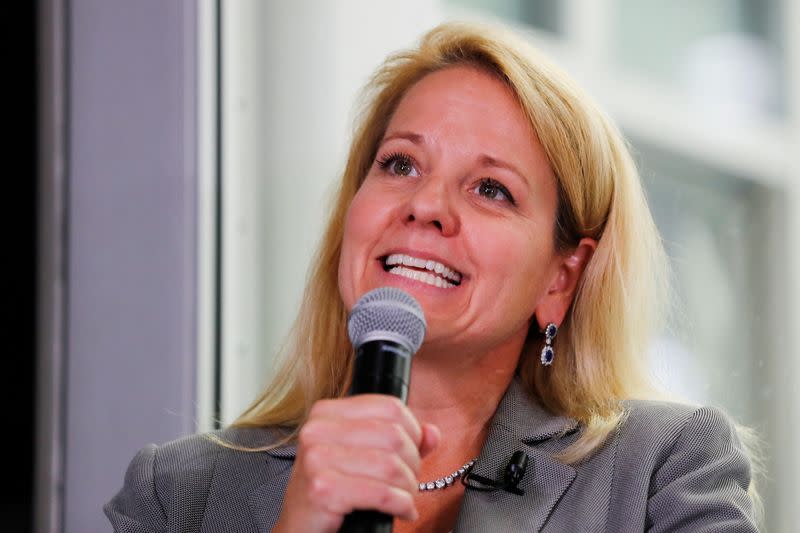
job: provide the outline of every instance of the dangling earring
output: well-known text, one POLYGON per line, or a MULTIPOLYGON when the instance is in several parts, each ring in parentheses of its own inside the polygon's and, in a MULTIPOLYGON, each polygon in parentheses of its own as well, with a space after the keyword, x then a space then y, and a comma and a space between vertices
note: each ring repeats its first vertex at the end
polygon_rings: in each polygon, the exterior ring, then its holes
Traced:
POLYGON ((541 352, 541 365, 548 366, 552 364, 554 357, 553 341, 558 331, 556 324, 551 322, 546 326, 544 331, 545 337, 545 345, 541 352))

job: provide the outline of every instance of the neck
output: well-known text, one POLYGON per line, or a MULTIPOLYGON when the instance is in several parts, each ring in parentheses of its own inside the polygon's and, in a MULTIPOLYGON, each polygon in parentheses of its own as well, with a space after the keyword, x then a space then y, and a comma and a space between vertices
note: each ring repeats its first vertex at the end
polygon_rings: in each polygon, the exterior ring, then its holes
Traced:
POLYGON ((485 438, 489 423, 514 375, 524 340, 523 336, 497 348, 480 354, 468 354, 463 349, 449 353, 433 348, 424 348, 416 355, 412 368, 408 405, 421 422, 435 424, 450 442, 460 442, 464 446, 479 450, 485 438))

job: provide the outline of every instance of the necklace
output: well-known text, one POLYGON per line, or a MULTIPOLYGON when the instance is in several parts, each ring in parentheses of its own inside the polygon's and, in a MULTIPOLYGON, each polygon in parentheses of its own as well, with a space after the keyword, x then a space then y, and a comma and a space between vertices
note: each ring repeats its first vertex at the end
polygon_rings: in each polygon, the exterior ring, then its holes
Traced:
POLYGON ((419 491, 421 492, 425 491, 440 490, 444 489, 450 486, 470 468, 473 466, 477 459, 477 457, 462 465, 462 467, 450 474, 432 481, 419 483, 419 491))

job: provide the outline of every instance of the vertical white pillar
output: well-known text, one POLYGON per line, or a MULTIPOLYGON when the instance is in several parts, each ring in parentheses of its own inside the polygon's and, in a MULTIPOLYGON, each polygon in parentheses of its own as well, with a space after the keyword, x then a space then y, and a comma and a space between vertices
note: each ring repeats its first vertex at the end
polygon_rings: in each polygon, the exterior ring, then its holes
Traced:
POLYGON ((222 314, 222 421, 228 424, 251 402, 270 377, 276 354, 297 311, 309 262, 322 232, 333 187, 343 167, 350 131, 353 105, 360 87, 389 52, 411 45, 426 30, 440 20, 438 1, 408 0, 399 9, 396 3, 361 0, 272 2, 246 1, 223 3, 222 85, 223 259, 222 314))
POLYGON ((796 496, 800 491, 800 461, 797 456, 796 450, 800 437, 797 421, 800 417, 800 397, 797 393, 797 388, 800 383, 800 328, 796 327, 800 319, 800 237, 800 164, 796 156, 800 148, 800 31, 800 3, 793 1, 780 2, 783 11, 783 33, 785 40, 787 113, 790 135, 789 149, 796 155, 788 158, 787 205, 784 251, 787 255, 784 280, 788 283, 784 295, 787 315, 783 320, 786 350, 784 354, 777 354, 774 372, 775 387, 782 392, 773 404, 775 425, 779 432, 776 438, 783 446, 774 445, 766 452, 780 454, 773 458, 774 471, 768 473, 776 487, 772 495, 777 499, 779 512, 772 526, 773 531, 790 531, 795 529, 800 517, 796 496))

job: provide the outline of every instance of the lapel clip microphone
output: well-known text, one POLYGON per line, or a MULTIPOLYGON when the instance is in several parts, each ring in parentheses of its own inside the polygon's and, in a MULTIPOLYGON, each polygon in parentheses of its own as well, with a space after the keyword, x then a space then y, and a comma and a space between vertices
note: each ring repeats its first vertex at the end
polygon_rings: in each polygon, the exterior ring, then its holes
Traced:
POLYGON ((493 480, 479 475, 472 472, 472 470, 477 463, 473 464, 461 478, 462 484, 468 489, 487 492, 491 492, 501 490, 520 496, 524 495, 524 490, 517 487, 526 473, 529 460, 528 455, 522 451, 516 451, 511 458, 505 467, 502 480, 493 480))

